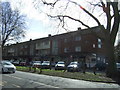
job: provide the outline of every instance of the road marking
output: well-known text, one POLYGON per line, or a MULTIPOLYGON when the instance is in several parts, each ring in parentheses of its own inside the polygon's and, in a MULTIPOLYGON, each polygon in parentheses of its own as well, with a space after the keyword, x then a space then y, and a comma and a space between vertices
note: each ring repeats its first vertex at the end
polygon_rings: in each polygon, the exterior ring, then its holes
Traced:
POLYGON ((42 85, 51 87, 52 88, 60 88, 55 86, 45 84, 43 83, 32 81, 30 81, 30 82, 42 85))
POLYGON ((21 80, 22 78, 14 76, 11 77, 21 80))
POLYGON ((16 79, 17 79, 21 80, 22 78, 14 76, 6 75, 4 76, 12 77, 16 79))
POLYGON ((5 86, 2 84, 4 83, 0 81, 0 86, 5 86))
POLYGON ((15 84, 11 84, 14 86, 20 88, 20 86, 15 84))
POLYGON ((0 86, 4 86, 4 84, 8 83, 6 82, 8 81, 0 81, 0 86))

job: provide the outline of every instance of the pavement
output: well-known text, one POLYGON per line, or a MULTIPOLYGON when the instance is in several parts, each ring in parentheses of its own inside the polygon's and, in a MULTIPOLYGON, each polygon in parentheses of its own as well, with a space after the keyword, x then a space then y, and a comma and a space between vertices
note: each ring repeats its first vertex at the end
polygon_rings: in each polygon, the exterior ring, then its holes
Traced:
MULTIPOLYGON (((54 88, 119 88, 120 90, 120 86, 117 84, 110 83, 94 82, 87 81, 81 80, 72 79, 60 77, 55 76, 51 76, 39 74, 30 73, 26 72, 16 71, 16 73, 14 74, 9 74, 7 75, 5 74, 6 79, 8 76, 10 80, 10 78, 14 78, 16 79, 15 82, 17 82, 16 80, 18 79, 20 83, 22 82, 26 84, 28 83, 31 84, 29 83, 40 84, 36 86, 43 86, 43 85, 47 87, 54 88), (21 80, 23 81, 20 81, 21 80)), ((3 80, 5 79, 3 76, 3 80)), ((25 88, 25 85, 24 86, 25 88)))

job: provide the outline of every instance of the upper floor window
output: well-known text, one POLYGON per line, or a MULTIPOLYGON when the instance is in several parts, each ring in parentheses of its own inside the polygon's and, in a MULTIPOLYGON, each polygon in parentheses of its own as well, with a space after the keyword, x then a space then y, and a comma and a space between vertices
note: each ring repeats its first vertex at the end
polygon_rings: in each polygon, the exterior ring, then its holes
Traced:
POLYGON ((102 48, 102 43, 101 39, 98 38, 98 48, 102 48))
POLYGON ((43 43, 45 44, 43 45, 48 45, 49 43, 49 41, 47 41, 43 43))
POLYGON ((102 48, 102 45, 100 44, 98 44, 98 48, 102 48))
POLYGON ((66 53, 70 50, 68 48, 64 48, 64 52, 66 53))
POLYGON ((95 44, 93 44, 93 48, 95 48, 95 44))
POLYGON ((75 41, 80 41, 81 40, 81 36, 76 36, 75 39, 75 41))
POLYGON ((25 44, 25 48, 28 48, 27 44, 26 46, 25 44))
POLYGON ((77 52, 81 52, 81 47, 79 46, 77 47, 75 47, 75 51, 77 52))
POLYGON ((21 48, 22 49, 25 47, 22 45, 21 48))
POLYGON ((102 42, 100 38, 98 38, 98 43, 101 43, 102 42))
POLYGON ((100 57, 97 57, 98 62, 100 59, 100 57))
POLYGON ((68 41, 65 37, 64 42, 66 43, 68 41))

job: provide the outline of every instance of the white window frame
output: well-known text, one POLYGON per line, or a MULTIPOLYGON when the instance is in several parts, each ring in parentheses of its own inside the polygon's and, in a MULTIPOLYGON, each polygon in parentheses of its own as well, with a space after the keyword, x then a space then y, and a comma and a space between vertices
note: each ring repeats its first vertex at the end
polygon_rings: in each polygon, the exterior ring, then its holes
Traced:
POLYGON ((95 46, 97 45, 93 44, 93 48, 97 47, 95 46))
POLYGON ((66 53, 70 50, 68 48, 64 48, 64 53, 66 53))
POLYGON ((98 43, 101 43, 102 42, 100 38, 98 38, 98 43))
POLYGON ((81 46, 77 46, 76 48, 75 46, 75 52, 81 52, 81 46))
POLYGON ((100 44, 98 44, 98 48, 102 48, 102 45, 100 44))
POLYGON ((75 39, 75 41, 80 41, 81 40, 81 36, 76 36, 75 39))

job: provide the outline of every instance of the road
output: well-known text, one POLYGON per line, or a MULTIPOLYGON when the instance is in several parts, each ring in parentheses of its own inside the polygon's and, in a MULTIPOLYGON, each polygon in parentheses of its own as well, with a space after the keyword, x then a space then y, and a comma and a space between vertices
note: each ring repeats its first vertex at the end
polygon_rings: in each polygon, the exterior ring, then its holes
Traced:
POLYGON ((102 83, 92 82, 80 80, 70 79, 66 78, 58 77, 49 76, 40 74, 28 73, 26 72, 16 71, 16 73, 12 74, 2 74, 2 81, 0 81, 0 86, 2 86, 2 88, 56 88, 60 89, 65 88, 120 88, 120 86, 117 84, 110 84, 102 83))

